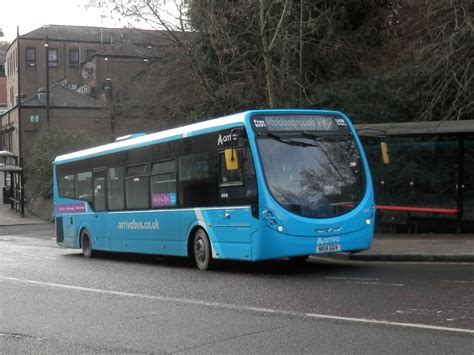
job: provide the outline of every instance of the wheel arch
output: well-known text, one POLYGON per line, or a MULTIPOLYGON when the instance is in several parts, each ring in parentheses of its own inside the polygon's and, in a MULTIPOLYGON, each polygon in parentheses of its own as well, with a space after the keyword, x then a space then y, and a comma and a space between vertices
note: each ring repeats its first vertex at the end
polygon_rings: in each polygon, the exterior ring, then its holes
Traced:
POLYGON ((211 245, 211 249, 213 249, 211 239, 204 223, 200 221, 196 221, 190 225, 188 229, 187 236, 187 256, 189 257, 193 256, 194 253, 193 248, 194 236, 197 230, 202 228, 204 232, 205 232, 209 239, 211 245))

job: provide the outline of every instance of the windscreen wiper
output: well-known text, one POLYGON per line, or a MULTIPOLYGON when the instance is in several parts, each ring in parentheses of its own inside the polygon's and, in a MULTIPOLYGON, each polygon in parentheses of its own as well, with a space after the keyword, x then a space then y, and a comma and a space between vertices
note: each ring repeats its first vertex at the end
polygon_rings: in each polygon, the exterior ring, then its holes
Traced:
POLYGON ((305 147, 307 146, 320 147, 320 145, 315 143, 310 143, 298 141, 293 139, 270 132, 265 132, 267 133, 260 133, 257 135, 261 136, 265 136, 270 137, 279 141, 286 144, 291 145, 305 147))
MULTIPOLYGON (((351 133, 349 132, 341 134, 342 133, 336 134, 327 134, 323 135, 317 134, 307 131, 303 131, 303 136, 310 138, 316 141, 332 140, 344 138, 344 139, 348 139, 352 137, 351 133)), ((356 148, 356 145, 354 141, 353 141, 348 145, 347 150, 347 158, 350 159, 354 153, 356 148)))

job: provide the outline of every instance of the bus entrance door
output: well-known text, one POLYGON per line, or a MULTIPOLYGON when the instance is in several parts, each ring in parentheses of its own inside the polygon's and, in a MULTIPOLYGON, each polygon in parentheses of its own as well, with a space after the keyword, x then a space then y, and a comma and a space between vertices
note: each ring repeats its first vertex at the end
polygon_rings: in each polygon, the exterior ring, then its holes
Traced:
POLYGON ((242 208, 228 208, 218 211, 217 216, 217 220, 214 226, 217 241, 223 243, 250 243, 250 234, 253 230, 250 221, 252 221, 250 207, 246 207, 242 208))
POLYGON ((93 180, 94 202, 94 230, 92 234, 97 249, 107 250, 109 246, 107 233, 106 202, 106 173, 104 168, 102 168, 93 170, 93 180))

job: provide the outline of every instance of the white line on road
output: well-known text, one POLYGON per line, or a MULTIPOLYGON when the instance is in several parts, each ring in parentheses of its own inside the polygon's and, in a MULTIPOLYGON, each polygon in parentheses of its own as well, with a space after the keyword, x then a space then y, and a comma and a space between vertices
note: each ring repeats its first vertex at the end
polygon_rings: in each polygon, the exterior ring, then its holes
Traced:
POLYGON ((440 282, 445 283, 452 283, 469 284, 474 284, 474 281, 457 280, 443 280, 440 282))
POLYGON ((350 277, 325 277, 326 279, 341 280, 349 280, 366 281, 378 281, 381 279, 377 278, 368 278, 350 277))
POLYGON ((403 287, 404 285, 405 284, 391 283, 376 282, 381 280, 378 278, 369 278, 347 277, 325 277, 325 279, 334 280, 338 280, 345 281, 346 284, 367 285, 373 285, 388 286, 403 287))
POLYGON ((402 287, 405 285, 403 284, 388 283, 374 282, 356 281, 345 281, 346 284, 366 285, 370 285, 387 286, 402 287))
POLYGON ((360 323, 371 324, 377 324, 391 326, 406 327, 422 329, 454 332, 463 333, 474 334, 474 330, 470 329, 446 327, 423 324, 395 322, 383 320, 378 320, 361 318, 345 317, 312 313, 305 313, 263 308, 229 304, 217 302, 210 302, 190 299, 150 295, 108 290, 61 284, 32 280, 10 277, 0 276, 0 281, 16 282, 26 284, 30 284, 49 287, 88 292, 101 294, 152 300, 210 307, 241 311, 250 311, 259 313, 272 314, 284 316, 303 317, 312 318, 337 320, 360 323))

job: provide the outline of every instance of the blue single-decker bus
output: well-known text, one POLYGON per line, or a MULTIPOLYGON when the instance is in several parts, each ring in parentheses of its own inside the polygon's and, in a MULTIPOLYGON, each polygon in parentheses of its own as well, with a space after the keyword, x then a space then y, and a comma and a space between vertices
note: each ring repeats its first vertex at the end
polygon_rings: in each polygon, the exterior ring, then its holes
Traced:
POLYGON ((113 143, 60 156, 54 160, 54 201, 57 243, 65 248, 81 248, 84 256, 91 257, 99 251, 138 253, 192 257, 199 269, 206 270, 218 259, 225 259, 253 261, 283 258, 302 262, 312 255, 345 252, 357 252, 370 248, 374 226, 374 203, 372 183, 368 166, 361 144, 348 118, 340 112, 315 110, 254 110, 206 121, 152 134, 132 136, 113 143))

